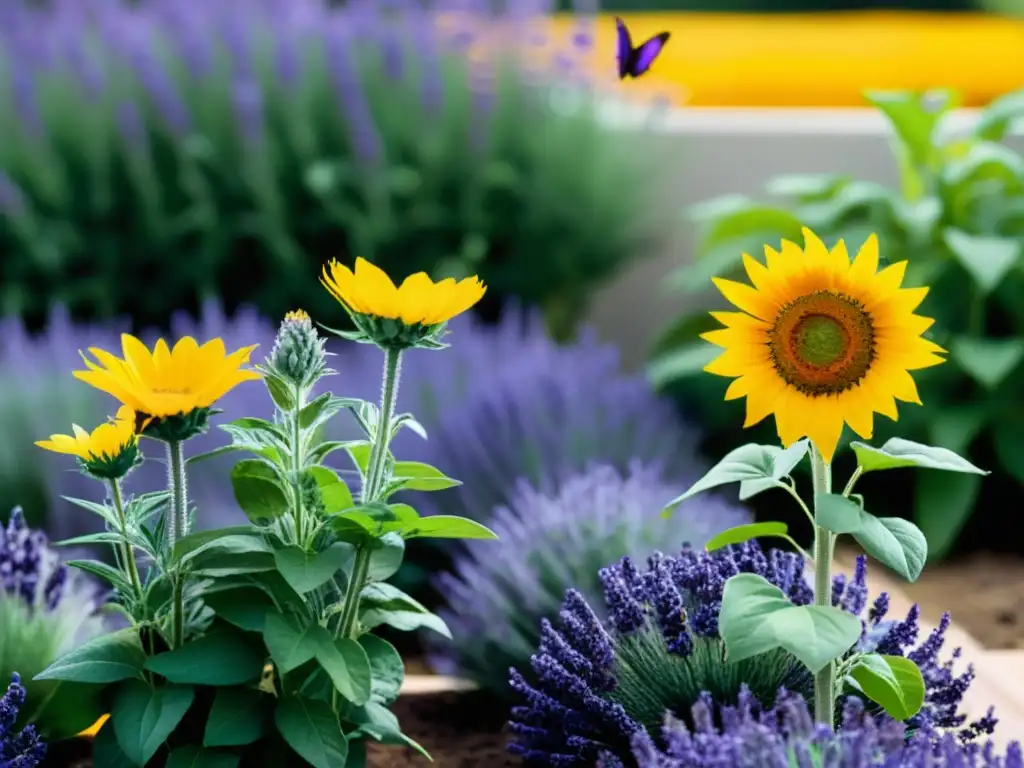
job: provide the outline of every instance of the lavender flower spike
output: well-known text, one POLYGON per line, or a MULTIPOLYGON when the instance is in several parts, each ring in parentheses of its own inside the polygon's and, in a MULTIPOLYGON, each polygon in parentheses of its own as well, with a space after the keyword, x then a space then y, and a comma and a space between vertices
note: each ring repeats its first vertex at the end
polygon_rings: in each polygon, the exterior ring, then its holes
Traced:
MULTIPOLYGON (((685 549, 677 556, 651 555, 644 570, 627 557, 599 572, 605 595, 596 612, 609 616, 601 628, 608 640, 597 653, 580 640, 596 631, 593 625, 579 629, 579 605, 571 610, 568 598, 560 627, 545 628, 545 637, 531 661, 532 675, 521 669, 513 673, 511 687, 524 703, 512 710, 513 751, 540 765, 591 765, 601 751, 607 765, 639 763, 649 766, 776 766, 770 735, 754 730, 749 739, 760 738, 767 762, 750 761, 758 753, 752 741, 731 741, 730 722, 742 723, 747 713, 766 707, 785 708, 789 697, 811 698, 814 685, 804 666, 782 649, 728 665, 718 632, 718 619, 725 582, 738 573, 756 573, 779 588, 797 605, 810 604, 814 594, 804 579, 801 557, 776 550, 763 551, 755 541, 709 553, 685 549), (646 741, 630 742, 637 733, 658 733, 666 713, 693 713, 693 738, 684 734, 666 755, 683 762, 664 762, 646 741), (715 761, 699 752, 704 734, 712 734, 716 717, 726 729, 715 761), (550 641, 559 632, 582 660, 566 652, 563 644, 550 641), (655 754, 644 764, 641 755, 655 754)), ((878 598, 864 619, 864 633, 855 651, 905 655, 920 666, 926 687, 924 708, 906 724, 910 730, 933 734, 942 729, 965 743, 992 732, 996 722, 991 714, 968 725, 959 707, 974 675, 972 668, 959 675, 952 670, 959 651, 944 660, 939 658, 948 618, 920 645, 917 607, 902 621, 887 621, 888 599, 878 598)), ((859 617, 868 604, 865 561, 859 561, 852 578, 837 577, 837 605, 859 617)), ((871 702, 860 702, 861 711, 880 735, 887 727, 885 714, 871 702)), ((836 767, 863 763, 836 762, 836 767)), ((909 761, 908 768, 924 764, 909 761)))
POLYGON ((15 731, 15 724, 26 698, 26 692, 17 673, 13 673, 9 685, 0 700, 0 768, 36 768, 46 755, 46 746, 39 738, 34 727, 30 725, 19 731, 15 731))

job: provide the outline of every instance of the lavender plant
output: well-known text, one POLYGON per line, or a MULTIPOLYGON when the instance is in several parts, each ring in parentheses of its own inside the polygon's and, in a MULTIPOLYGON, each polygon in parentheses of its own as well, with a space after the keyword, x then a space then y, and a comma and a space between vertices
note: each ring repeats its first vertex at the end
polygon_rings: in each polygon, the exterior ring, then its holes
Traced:
MULTIPOLYGON (((644 729, 632 738, 632 758, 637 768, 787 768, 791 766, 813 768, 1024 768, 1021 744, 1013 741, 1004 756, 998 755, 992 744, 962 743, 951 733, 940 734, 929 727, 909 733, 904 725, 892 720, 876 721, 856 696, 846 700, 842 713, 842 724, 838 733, 823 725, 814 726, 805 698, 782 690, 773 708, 764 711, 747 690, 743 690, 737 705, 720 710, 721 728, 715 726, 715 706, 706 696, 691 708, 692 729, 684 722, 669 715, 660 731, 660 744, 644 729)), ((622 760, 607 754, 598 763, 601 768, 624 768, 622 760)))
MULTIPOLYGON (((736 705, 745 687, 760 705, 771 708, 781 687, 809 700, 814 695, 813 675, 790 653, 780 647, 758 656, 727 663, 719 626, 725 582, 739 574, 754 574, 777 588, 795 605, 813 604, 813 591, 805 578, 802 557, 778 550, 763 551, 754 541, 708 553, 684 549, 678 556, 652 555, 643 571, 629 557, 599 572, 604 593, 600 613, 609 616, 605 622, 577 589, 568 591, 560 613, 561 627, 545 626, 541 643, 528 668, 511 670, 511 685, 522 703, 512 710, 513 752, 539 765, 587 765, 605 751, 629 763, 634 736, 643 730, 657 734, 667 711, 682 716, 704 697, 718 707, 736 705)), ((959 673, 953 668, 960 651, 940 659, 949 616, 920 644, 919 614, 916 605, 903 620, 887 620, 889 596, 881 593, 870 604, 866 584, 866 561, 861 558, 851 579, 838 574, 833 581, 833 606, 858 619, 861 637, 839 664, 845 670, 867 653, 904 657, 918 666, 924 683, 919 711, 908 721, 908 727, 956 729, 964 741, 992 731, 996 722, 992 713, 970 725, 958 708, 975 673, 971 667, 959 673)), ((884 717, 878 706, 866 701, 872 715, 884 717)), ((846 693, 867 698, 847 685, 846 693)))
POLYGON ((457 28, 447 29, 441 14, 453 3, 412 0, 336 4, 315 0, 245 0, 230 4, 167 0, 96 3, 56 0, 44 4, 6 3, 0 13, 0 100, 14 109, 0 140, 0 252, 5 268, 0 314, 24 314, 39 323, 54 300, 66 302, 74 315, 103 318, 128 315, 145 324, 162 325, 173 309, 196 307, 200 298, 219 290, 229 310, 252 300, 266 316, 278 317, 298 303, 321 315, 331 308, 316 292, 312 274, 326 257, 366 255, 400 277, 418 270, 483 274, 497 297, 512 295, 543 306, 564 330, 590 293, 633 255, 649 251, 649 233, 665 231, 654 203, 656 162, 644 143, 600 123, 595 99, 581 86, 578 109, 552 108, 553 82, 583 85, 572 63, 586 52, 591 34, 584 29, 561 58, 568 71, 535 64, 529 73, 490 43, 503 25, 527 26, 546 10, 547 2, 510 3, 506 14, 486 0, 458 3, 457 28))
POLYGON ((35 768, 45 757, 46 747, 39 737, 34 726, 30 725, 18 731, 16 725, 20 718, 20 712, 26 700, 26 689, 22 686, 20 675, 13 673, 10 678, 10 682, 5 692, 0 698, 0 768, 35 768))
POLYGON ((499 542, 471 542, 455 558, 451 572, 440 575, 435 581, 448 606, 439 613, 456 639, 443 642, 435 634, 426 638, 433 653, 432 662, 437 670, 470 678, 498 696, 508 696, 508 668, 526 666, 542 636, 553 632, 545 617, 556 615, 565 591, 574 586, 591 604, 596 604, 602 592, 597 570, 625 553, 634 558, 645 558, 667 542, 690 542, 700 547, 715 533, 750 519, 743 509, 710 498, 691 505, 669 520, 651 516, 677 486, 664 480, 659 466, 635 463, 626 473, 604 464, 569 479, 553 495, 542 492, 521 480, 507 506, 499 507, 487 521, 499 542))
MULTIPOLYGON (((465 483, 442 494, 418 494, 416 506, 486 521, 494 509, 510 503, 522 478, 541 494, 556 495, 563 483, 597 463, 626 474, 632 462, 661 466, 666 483, 690 481, 701 469, 696 448, 699 436, 679 418, 670 402, 653 394, 645 377, 622 372, 616 346, 600 342, 591 329, 584 328, 573 342, 560 344, 550 339, 539 311, 508 307, 498 325, 489 325, 471 317, 456 318, 451 324, 452 351, 442 357, 413 349, 404 363, 412 381, 399 395, 399 408, 415 412, 430 438, 426 440, 409 431, 396 435, 396 447, 416 460, 453 468, 465 483)), ((374 395, 370 346, 350 346, 338 350, 337 367, 347 390, 368 398, 374 395)), ((338 439, 352 438, 352 432, 337 431, 332 436, 338 439)))
MULTIPOLYGON (((129 330, 127 322, 112 322, 99 325, 72 322, 65 307, 55 307, 42 334, 31 334, 21 319, 10 317, 0 320, 0 429, 8 438, 0 444, 0 503, 11 505, 20 502, 29 520, 44 526, 54 539, 64 539, 95 532, 100 522, 66 499, 87 497, 95 483, 50 452, 19 450, 21 444, 74 423, 85 424, 100 423, 109 411, 103 395, 68 380, 66 370, 80 362, 79 349, 118 347, 121 333, 129 330)), ((252 341, 269 349, 274 337, 273 325, 259 317, 253 309, 242 309, 229 318, 216 300, 205 301, 196 320, 182 311, 171 317, 171 330, 178 336, 221 338, 233 348, 252 341)), ((215 457, 194 467, 189 483, 197 512, 196 524, 201 529, 245 520, 229 490, 223 484, 232 463, 225 457, 215 457)), ((228 393, 218 404, 229 420, 246 414, 267 418, 272 410, 265 400, 244 387, 228 393)), ((167 469, 156 455, 126 478, 125 492, 139 494, 163 488, 167 469)), ((213 431, 195 437, 197 448, 204 453, 230 441, 221 431, 213 431)), ((149 343, 159 336, 155 330, 140 334, 149 343)))
MULTIPOLYGON (((106 629, 104 621, 97 613, 101 599, 95 584, 83 574, 67 568, 50 546, 44 532, 28 528, 20 508, 15 508, 6 526, 0 526, 0 679, 8 679, 16 672, 26 676, 28 682, 16 685, 22 696, 27 687, 29 707, 17 702, 21 722, 33 723, 41 734, 50 739, 67 738, 88 727, 103 713, 100 703, 85 687, 53 681, 33 681, 32 677, 46 668, 62 653, 98 635, 106 629)), ((4 742, 4 715, 0 713, 0 744, 4 742)), ((0 767, 4 765, 5 753, 0 745, 0 767)))

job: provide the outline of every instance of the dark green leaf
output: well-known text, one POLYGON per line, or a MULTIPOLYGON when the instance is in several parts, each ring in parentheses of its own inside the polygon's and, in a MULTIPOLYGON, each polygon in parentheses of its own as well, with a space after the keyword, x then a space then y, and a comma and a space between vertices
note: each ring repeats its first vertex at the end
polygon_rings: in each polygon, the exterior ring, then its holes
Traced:
POLYGON ((231 536, 259 536, 258 532, 250 525, 242 525, 194 532, 176 540, 173 550, 173 560, 176 562, 197 551, 206 548, 216 540, 231 536))
POLYGON ((187 687, 165 686, 153 688, 141 680, 129 680, 119 686, 115 695, 111 718, 119 747, 137 766, 143 766, 149 761, 178 725, 191 705, 194 697, 193 689, 187 687))
POLYGON ((943 558, 953 546, 959 533, 972 513, 981 485, 981 479, 978 475, 937 473, 921 473, 916 479, 914 498, 914 518, 928 542, 930 557, 936 560, 943 558))
POLYGON ((353 559, 353 547, 344 543, 338 543, 325 550, 315 554, 309 553, 296 546, 291 546, 274 551, 274 559, 280 574, 297 593, 304 594, 311 592, 329 581, 353 559))
POLYGON ((1008 238, 976 236, 955 228, 948 228, 943 231, 944 241, 958 261, 971 276, 983 294, 988 294, 997 287, 1018 262, 1022 251, 1022 244, 1020 240, 1008 238))
POLYGON ((221 591, 205 595, 204 601, 220 618, 244 630, 255 632, 263 632, 267 613, 275 609, 274 603, 262 589, 253 586, 221 591))
POLYGON ((135 678, 141 679, 146 659, 136 628, 129 627, 115 632, 101 635, 79 647, 69 651, 58 658, 46 670, 35 676, 35 680, 62 680, 86 683, 104 684, 135 678))
POLYGON ((713 537, 706 543, 705 548, 709 552, 731 545, 737 544, 761 537, 784 537, 788 535, 788 528, 786 524, 778 522, 766 522, 738 526, 728 529, 713 537))
POLYGON ((202 748, 196 745, 185 745, 174 750, 168 758, 165 768, 236 768, 240 761, 240 757, 229 752, 202 748))
POLYGON ((118 744, 113 722, 109 719, 100 730, 93 741, 92 756, 93 765, 98 768, 138 768, 137 764, 127 757, 118 744))
POLYGON ((296 615, 271 613, 267 615, 264 631, 264 640, 272 658, 282 674, 286 674, 314 657, 316 650, 316 630, 321 629, 318 624, 304 625, 296 615))
POLYGON ((357 723, 358 731, 369 736, 376 741, 383 744, 403 745, 415 750, 428 759, 431 757, 422 746, 401 732, 400 726, 396 716, 382 704, 375 702, 369 702, 352 714, 352 720, 357 723))
POLYGON ((290 695, 281 701, 275 713, 275 721, 278 731, 293 750, 315 768, 337 768, 346 764, 348 745, 337 718, 326 702, 307 699, 290 695))
POLYGON ((371 555, 370 563, 368 571, 368 581, 384 581, 396 573, 401 565, 405 551, 405 543, 402 537, 396 533, 387 533, 374 542, 375 547, 371 555))
POLYGON ((274 470, 266 463, 257 459, 246 459, 237 463, 231 470, 231 480, 235 498, 239 506, 253 522, 258 522, 283 516, 287 513, 289 506, 288 496, 274 470))
POLYGON ((1024 339, 1012 338, 995 339, 960 336, 954 339, 950 347, 951 358, 969 375, 980 384, 990 390, 995 389, 1017 368, 1024 356, 1024 339))
POLYGON ((360 705, 368 701, 371 693, 371 667, 366 653, 358 642, 348 638, 334 639, 326 629, 318 626, 309 633, 315 648, 315 657, 317 661, 330 678, 334 686, 345 699, 355 704, 360 705))
POLYGON ((259 680, 264 664, 263 654, 243 634, 225 627, 212 631, 173 650, 162 653, 148 659, 145 668, 162 676, 174 683, 221 686, 236 685, 259 680))
POLYGON ((270 570, 274 567, 273 548, 259 535, 236 535, 225 536, 203 545, 188 555, 186 559, 192 572, 212 578, 222 578, 226 576, 260 572, 270 570))
POLYGON ((813 673, 817 673, 830 662, 846 653, 860 638, 862 628, 860 619, 839 608, 820 606, 794 606, 779 588, 757 575, 744 573, 732 577, 726 582, 719 621, 719 630, 726 647, 726 663, 735 663, 780 648, 787 650, 813 673))
POLYGON ((256 690, 249 688, 222 688, 217 691, 207 722, 203 743, 204 747, 242 746, 250 744, 258 740, 264 732, 265 711, 264 703, 270 698, 256 690))
POLYGON ((358 640, 367 655, 372 673, 371 700, 384 705, 389 705, 397 699, 405 678, 405 670, 403 660, 395 647, 388 642, 371 634, 364 634, 358 640))

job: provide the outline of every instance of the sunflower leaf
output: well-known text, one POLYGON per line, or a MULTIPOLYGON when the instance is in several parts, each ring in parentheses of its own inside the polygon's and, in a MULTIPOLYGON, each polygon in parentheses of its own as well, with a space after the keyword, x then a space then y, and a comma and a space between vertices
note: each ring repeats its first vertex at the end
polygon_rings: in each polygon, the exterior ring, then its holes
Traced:
POLYGON ((948 228, 943 231, 943 238, 947 246, 984 294, 992 292, 1020 260, 1022 245, 1019 240, 1008 238, 975 236, 956 228, 948 228))
POLYGON ((954 472, 985 475, 990 473, 975 466, 952 451, 939 447, 928 446, 900 438, 890 438, 879 448, 857 441, 851 443, 851 447, 856 455, 861 472, 909 467, 928 468, 954 472))
MULTIPOLYGON (((684 493, 669 503, 664 510, 663 515, 670 515, 676 506, 687 499, 712 488, 731 483, 750 481, 764 481, 769 480, 777 484, 795 468, 808 452, 808 440, 800 440, 785 449, 774 446, 748 444, 733 450, 684 493)), ((747 492, 752 489, 748 485, 747 492)))

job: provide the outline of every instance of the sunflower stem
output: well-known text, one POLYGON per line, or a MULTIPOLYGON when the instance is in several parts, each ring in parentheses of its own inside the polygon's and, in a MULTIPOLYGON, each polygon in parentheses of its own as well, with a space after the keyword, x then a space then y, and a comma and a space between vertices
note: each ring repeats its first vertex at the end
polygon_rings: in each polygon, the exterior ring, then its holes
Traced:
MULTIPOLYGON (((814 564, 815 580, 814 597, 816 606, 830 607, 832 602, 832 583, 831 572, 833 533, 822 526, 814 525, 814 564)), ((835 705, 834 701, 836 670, 835 662, 833 660, 814 676, 814 698, 815 720, 834 728, 835 721, 835 705)), ((813 443, 811 453, 813 489, 815 501, 814 505, 817 512, 819 494, 831 494, 831 473, 830 466, 813 443)))
MULTIPOLYGON (((392 428, 392 420, 400 376, 401 350, 386 348, 379 421, 374 436, 365 479, 360 496, 363 504, 375 501, 382 494, 386 463, 392 428)), ((352 637, 357 624, 360 595, 366 583, 372 551, 368 542, 357 546, 351 580, 346 591, 341 610, 341 616, 338 626, 338 638, 352 637)))
POLYGON ((142 586, 133 549, 128 537, 128 530, 122 490, 119 479, 110 479, 110 486, 115 513, 117 517, 122 539, 121 547, 123 560, 133 589, 133 597, 137 600, 142 597, 142 586))
POLYGON ((302 442, 300 418, 300 413, 305 404, 305 394, 302 386, 296 385, 293 394, 295 405, 290 420, 292 444, 291 458, 292 462, 292 486, 295 503, 295 522, 297 543, 301 546, 306 546, 306 528, 305 511, 303 506, 300 479, 300 474, 304 461, 302 454, 302 442))
POLYGON ((384 350, 385 358, 379 419, 371 450, 364 484, 361 490, 361 501, 365 504, 376 500, 382 491, 387 456, 391 438, 392 420, 396 402, 401 368, 401 349, 388 348, 384 350))
MULTIPOLYGON (((182 441, 168 441, 167 446, 169 481, 169 488, 171 495, 171 507, 167 525, 168 551, 173 554, 174 544, 187 534, 187 482, 182 441)), ((179 567, 171 576, 173 586, 171 632, 171 649, 180 647, 184 637, 184 575, 179 567)))

